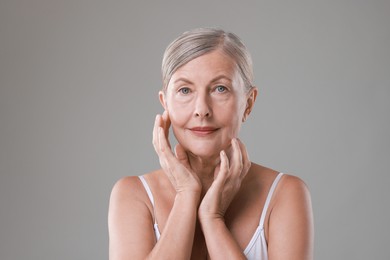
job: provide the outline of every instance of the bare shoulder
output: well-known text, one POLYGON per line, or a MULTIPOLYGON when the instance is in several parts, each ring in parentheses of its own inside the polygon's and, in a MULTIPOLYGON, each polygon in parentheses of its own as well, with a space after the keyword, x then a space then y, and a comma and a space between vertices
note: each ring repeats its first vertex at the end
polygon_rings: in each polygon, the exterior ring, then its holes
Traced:
POLYGON ((138 176, 127 176, 118 180, 114 185, 112 189, 111 196, 121 197, 124 196, 131 195, 137 192, 134 192, 138 190, 139 190, 140 186, 139 184, 140 180, 139 180, 138 176))
POLYGON ((275 191, 274 199, 269 218, 268 239, 269 237, 269 257, 275 259, 313 259, 313 247, 314 231, 312 209, 310 194, 308 187, 300 178, 289 174, 284 174, 281 179, 275 191))
POLYGON ((146 213, 150 210, 148 210, 147 200, 144 198, 141 181, 139 180, 138 176, 128 176, 120 179, 115 183, 112 189, 110 197, 109 208, 109 221, 114 220, 112 219, 118 220, 118 218, 122 218, 131 215, 133 211, 137 210, 138 212, 142 212, 146 213))
POLYGON ((151 249, 156 241, 151 227, 153 226, 153 208, 140 179, 136 176, 129 176, 122 178, 116 182, 112 189, 109 205, 108 220, 110 252, 110 259, 134 259, 143 258, 151 249))
POLYGON ((281 180, 280 184, 288 191, 295 191, 299 190, 307 192, 309 192, 308 186, 306 184, 301 178, 290 174, 283 174, 283 178, 281 180))
MULTIPOLYGON (((303 180, 296 176, 289 174, 283 174, 277 186, 273 196, 271 208, 275 204, 280 202, 278 201, 292 200, 306 198, 310 198, 310 193, 308 187, 303 180)), ((251 170, 252 174, 248 174, 247 178, 246 183, 250 185, 257 184, 266 194, 268 191, 280 172, 275 170, 258 164, 252 163, 251 170)))
MULTIPOLYGON (((123 207, 129 206, 134 207, 134 203, 140 203, 145 205, 149 208, 151 208, 151 204, 146 191, 139 177, 140 176, 127 176, 118 180, 114 185, 111 192, 110 201, 110 205, 115 204, 123 204, 123 207)), ((143 175, 147 181, 155 179, 154 175, 155 176, 158 172, 156 171, 143 175)))
POLYGON ((282 204, 301 203, 310 203, 310 194, 309 189, 305 182, 300 178, 296 176, 288 174, 284 174, 281 179, 278 185, 275 195, 275 205, 282 204))

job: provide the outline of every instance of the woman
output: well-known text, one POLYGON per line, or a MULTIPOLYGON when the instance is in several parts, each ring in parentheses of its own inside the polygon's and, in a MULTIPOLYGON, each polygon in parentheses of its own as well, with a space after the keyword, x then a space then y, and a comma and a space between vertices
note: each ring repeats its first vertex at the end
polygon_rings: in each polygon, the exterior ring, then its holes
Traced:
POLYGON ((162 67, 163 89, 159 93, 160 101, 165 111, 156 117, 153 132, 153 145, 158 155, 162 169, 137 177, 127 177, 119 180, 113 189, 110 200, 109 217, 110 259, 298 259, 313 259, 313 226, 310 196, 305 184, 299 179, 250 162, 245 146, 238 138, 241 125, 249 116, 257 96, 257 91, 252 82, 252 64, 248 51, 236 35, 217 29, 197 29, 185 33, 169 45, 164 55, 162 67), (167 136, 171 127, 178 142, 173 153, 167 136))

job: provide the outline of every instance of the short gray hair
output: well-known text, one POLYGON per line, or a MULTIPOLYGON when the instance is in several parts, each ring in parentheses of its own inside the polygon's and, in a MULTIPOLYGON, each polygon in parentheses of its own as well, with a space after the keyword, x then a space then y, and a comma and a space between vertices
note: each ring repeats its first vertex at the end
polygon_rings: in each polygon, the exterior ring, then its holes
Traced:
POLYGON ((162 72, 163 88, 165 91, 172 76, 181 66, 198 57, 218 49, 221 50, 235 61, 240 75, 245 85, 245 89, 249 91, 253 86, 253 75, 252 60, 250 55, 245 46, 237 35, 217 28, 200 28, 185 32, 170 44, 165 51, 162 63, 162 72))

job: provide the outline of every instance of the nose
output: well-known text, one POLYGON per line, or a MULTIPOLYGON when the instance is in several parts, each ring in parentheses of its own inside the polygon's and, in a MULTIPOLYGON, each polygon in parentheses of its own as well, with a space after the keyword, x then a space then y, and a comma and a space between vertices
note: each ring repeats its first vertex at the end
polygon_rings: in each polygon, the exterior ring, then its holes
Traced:
POLYGON ((212 112, 209 99, 207 95, 199 95, 196 100, 196 103, 194 112, 194 116, 197 117, 203 118, 206 117, 210 117, 212 114, 212 112))

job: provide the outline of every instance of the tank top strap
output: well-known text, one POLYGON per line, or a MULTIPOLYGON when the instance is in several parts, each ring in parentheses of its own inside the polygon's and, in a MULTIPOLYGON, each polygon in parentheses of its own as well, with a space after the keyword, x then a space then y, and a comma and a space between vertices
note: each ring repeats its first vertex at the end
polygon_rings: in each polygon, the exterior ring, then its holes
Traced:
POLYGON ((260 224, 259 225, 261 229, 264 227, 264 223, 268 208, 273 194, 277 186, 277 185, 281 178, 283 174, 283 173, 280 172, 275 179, 272 184, 266 199, 266 201, 264 205, 260 220, 260 224))
POLYGON ((138 176, 138 177, 141 181, 144 187, 151 202, 154 209, 155 204, 154 206, 154 198, 150 188, 144 177, 145 176, 138 176))
POLYGON ((155 216, 155 209, 154 198, 151 189, 146 180, 144 177, 145 176, 138 176, 138 177, 141 181, 145 189, 153 207, 153 214, 154 224, 153 226, 157 242, 159 240, 160 236, 160 232, 158 226, 157 220, 155 216))

